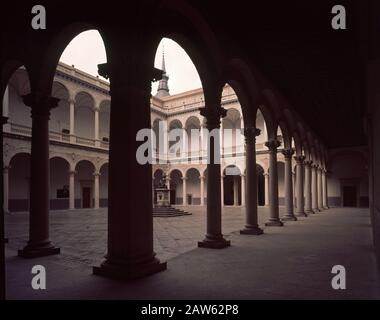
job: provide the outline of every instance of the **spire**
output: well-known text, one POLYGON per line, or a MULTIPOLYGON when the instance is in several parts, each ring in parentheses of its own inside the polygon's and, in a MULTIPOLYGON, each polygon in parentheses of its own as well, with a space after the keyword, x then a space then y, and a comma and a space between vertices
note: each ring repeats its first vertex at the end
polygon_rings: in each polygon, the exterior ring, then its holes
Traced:
POLYGON ((169 91, 168 82, 169 78, 166 72, 165 59, 164 45, 163 47, 162 57, 162 61, 161 70, 163 71, 162 78, 159 82, 158 89, 156 95, 156 97, 162 97, 167 96, 169 95, 169 91))
POLYGON ((165 60, 165 56, 164 45, 163 45, 162 60, 162 65, 161 70, 165 72, 163 73, 166 73, 165 60))

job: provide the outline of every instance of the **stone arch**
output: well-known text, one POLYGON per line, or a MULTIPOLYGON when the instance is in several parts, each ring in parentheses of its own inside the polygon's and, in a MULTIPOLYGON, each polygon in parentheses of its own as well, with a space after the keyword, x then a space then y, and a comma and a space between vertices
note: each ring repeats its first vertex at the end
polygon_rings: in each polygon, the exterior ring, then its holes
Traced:
POLYGON ((10 159, 9 164, 9 195, 8 206, 10 212, 25 211, 29 211, 30 187, 30 153, 24 152, 18 152, 13 155, 10 159))
POLYGON ((258 82, 254 75, 251 71, 250 67, 246 63, 246 62, 239 58, 232 58, 226 65, 223 71, 223 75, 224 81, 232 87, 236 94, 239 100, 242 110, 245 126, 252 126, 256 115, 255 112, 259 105, 260 94, 258 93, 261 91, 259 87, 258 82))
POLYGON ((2 108, 4 108, 3 112, 4 116, 8 117, 9 129, 15 128, 15 130, 19 130, 24 131, 31 128, 32 124, 31 113, 31 109, 25 105, 23 100, 23 96, 31 92, 31 88, 30 77, 28 71, 25 66, 19 66, 9 77, 7 83, 4 83, 5 88, 4 89, 8 88, 8 90, 4 91, 3 98, 4 104, 2 108))
POLYGON ((105 99, 100 102, 99 107, 99 139, 100 139, 102 143, 106 143, 106 145, 109 141, 110 129, 110 120, 111 104, 111 100, 107 99, 105 99))
POLYGON ((265 206, 265 179, 264 175, 265 171, 263 166, 258 163, 256 163, 257 177, 257 182, 258 202, 258 206, 265 206))
POLYGON ((95 114, 94 110, 95 106, 95 100, 93 96, 89 93, 85 91, 78 91, 75 96, 75 122, 74 126, 75 134, 79 137, 85 139, 91 139, 91 140, 95 139, 95 128, 94 124, 95 122, 95 114))
POLYGON ((171 204, 182 204, 183 202, 183 182, 182 177, 184 176, 182 170, 178 169, 179 168, 174 168, 169 172, 170 182, 170 198, 171 204))
POLYGON ((102 163, 99 169, 100 176, 99 179, 99 206, 102 207, 108 207, 108 178, 109 164, 107 160, 106 162, 102 163))
POLYGON ((68 135, 70 132, 70 102, 69 104, 70 96, 70 92, 66 85, 60 81, 54 80, 52 87, 52 96, 59 99, 58 105, 50 111, 49 130, 55 132, 59 134, 64 134, 68 135))
POLYGON ((96 165, 90 160, 84 159, 80 159, 82 160, 77 161, 75 165, 75 172, 76 170, 75 179, 75 208, 92 208, 94 205, 94 174, 96 170, 96 165))
POLYGON ((69 178, 70 162, 66 158, 59 155, 55 155, 49 158, 50 170, 50 210, 65 210, 69 208, 69 178))
POLYGON ((232 205, 236 206, 241 205, 241 175, 243 171, 235 164, 229 164, 224 167, 223 171, 223 198, 222 200, 224 205, 232 205))
POLYGON ((43 56, 42 57, 43 64, 39 68, 38 74, 40 79, 38 82, 38 87, 48 93, 51 92, 51 85, 52 85, 58 63, 65 49, 73 39, 82 33, 87 31, 94 30, 98 31, 102 39, 107 58, 108 58, 108 54, 103 27, 101 26, 85 22, 70 22, 59 29, 56 33, 52 35, 48 45, 42 52, 43 56))

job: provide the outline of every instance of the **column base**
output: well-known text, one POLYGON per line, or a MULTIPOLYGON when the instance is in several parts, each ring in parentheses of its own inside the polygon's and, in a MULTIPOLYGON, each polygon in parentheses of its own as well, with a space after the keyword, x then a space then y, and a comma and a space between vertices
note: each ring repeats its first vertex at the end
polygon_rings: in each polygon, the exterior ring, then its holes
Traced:
POLYGON ((268 221, 269 222, 265 223, 265 226, 277 226, 282 227, 284 225, 283 222, 282 222, 279 220, 270 221, 272 220, 268 221))
POLYGON ((295 216, 298 217, 307 217, 308 216, 306 212, 298 212, 300 213, 296 213, 295 216))
POLYGON ((315 214, 316 213, 321 211, 317 208, 313 208, 312 210, 315 214))
POLYGON ((312 210, 306 210, 305 213, 307 215, 314 214, 316 213, 312 210))
POLYGON ((60 248, 55 247, 49 243, 49 244, 42 245, 38 246, 34 245, 29 245, 29 244, 24 248, 20 250, 18 250, 18 255, 19 257, 28 258, 33 258, 47 256, 51 255, 60 254, 60 248))
POLYGON ((280 219, 283 221, 296 221, 298 220, 296 216, 294 215, 286 215, 280 219))
POLYGON ((222 237, 219 239, 211 239, 205 238, 203 241, 199 241, 198 243, 198 247, 201 248, 220 249, 222 249, 230 246, 230 241, 225 239, 222 237))
POLYGON ((129 281, 137 279, 144 277, 163 271, 167 269, 167 262, 161 262, 155 258, 149 262, 142 264, 134 264, 130 265, 121 263, 115 263, 106 259, 99 267, 94 265, 93 270, 93 274, 96 275, 118 280, 129 281))
POLYGON ((330 208, 328 206, 324 206, 326 207, 324 207, 322 208, 326 210, 330 208))
POLYGON ((243 235, 262 235, 264 232, 261 228, 257 227, 245 227, 244 229, 240 230, 240 234, 243 235))

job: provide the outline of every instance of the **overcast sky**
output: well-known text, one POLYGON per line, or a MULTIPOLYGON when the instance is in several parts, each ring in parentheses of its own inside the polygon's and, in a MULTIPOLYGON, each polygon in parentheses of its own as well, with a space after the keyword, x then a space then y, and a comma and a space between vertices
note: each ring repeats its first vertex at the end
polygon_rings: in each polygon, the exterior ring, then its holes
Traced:
MULTIPOLYGON (((197 71, 191 60, 184 50, 175 42, 165 37, 159 45, 156 55, 154 65, 157 68, 161 68, 162 55, 163 45, 165 52, 165 58, 166 70, 169 77, 169 84, 170 94, 174 94, 202 87, 197 71)), ((73 65, 77 68, 95 76, 97 75, 97 64, 106 62, 106 57, 104 45, 100 34, 95 30, 90 30, 82 33, 72 40, 63 53, 60 60, 66 64, 73 65)), ((156 93, 158 82, 152 84, 152 95, 156 93)))

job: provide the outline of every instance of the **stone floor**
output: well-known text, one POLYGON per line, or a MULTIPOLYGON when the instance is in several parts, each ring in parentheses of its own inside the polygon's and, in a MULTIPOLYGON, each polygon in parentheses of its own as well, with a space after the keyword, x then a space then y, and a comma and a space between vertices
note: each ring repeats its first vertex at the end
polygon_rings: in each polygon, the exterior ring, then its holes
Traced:
MULTIPOLYGON (((223 214, 223 231, 232 244, 230 248, 219 250, 202 249, 196 248, 197 241, 203 238, 205 227, 205 207, 185 207, 194 215, 169 218, 154 218, 154 246, 159 258, 168 261, 168 270, 130 283, 124 283, 91 275, 91 266, 99 264, 106 250, 106 210, 55 211, 51 213, 51 238, 62 251, 61 255, 28 260, 16 257, 16 250, 24 245, 27 238, 28 216, 25 212, 6 216, 6 233, 9 239, 6 250, 8 299, 15 299, 291 299, 380 299, 379 281, 371 241, 369 214, 367 209, 331 209, 287 224, 282 228, 266 228, 263 236, 242 236, 237 232, 244 224, 244 208, 225 207, 223 214), (30 289, 31 267, 39 263, 47 268, 47 291, 30 289), (347 289, 336 291, 331 288, 331 267, 338 264, 345 266, 347 274, 347 289)), ((259 208, 259 221, 262 226, 268 216, 268 208, 259 208)))

